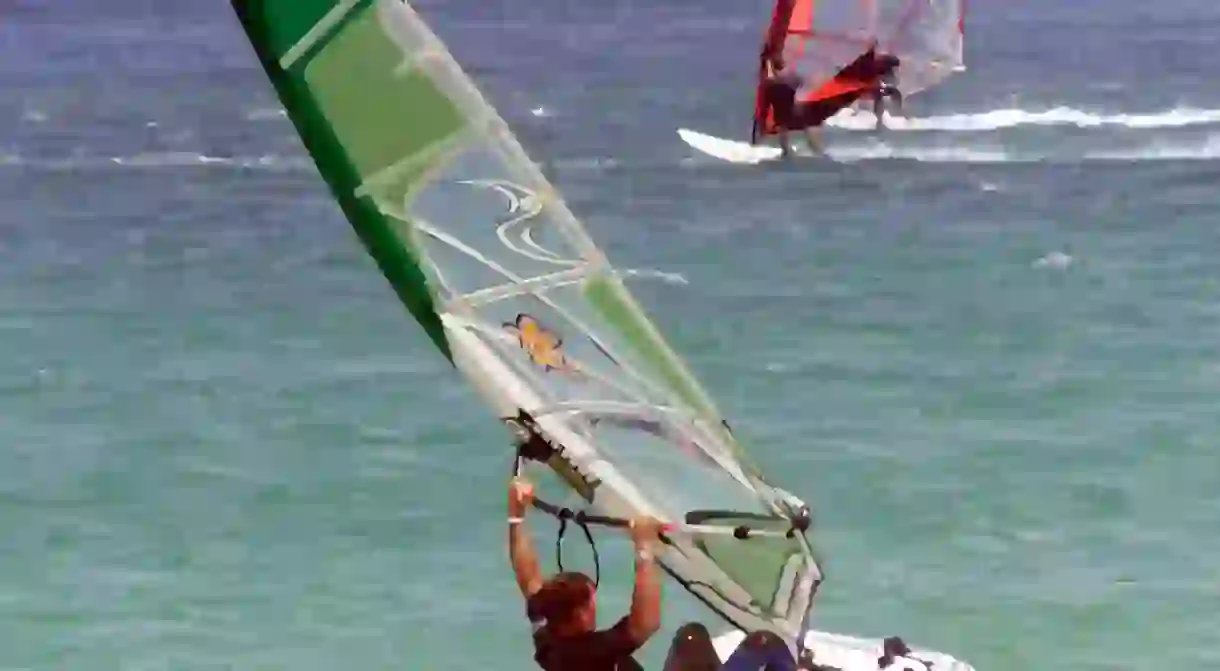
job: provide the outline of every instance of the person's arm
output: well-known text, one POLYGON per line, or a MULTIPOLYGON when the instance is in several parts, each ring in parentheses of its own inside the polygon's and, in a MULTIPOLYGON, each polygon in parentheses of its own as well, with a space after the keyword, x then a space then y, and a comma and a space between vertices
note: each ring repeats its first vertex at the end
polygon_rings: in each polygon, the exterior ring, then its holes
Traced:
POLYGON ((627 630, 632 640, 637 646, 641 646, 654 634, 659 630, 661 622, 661 590, 658 571, 652 552, 652 547, 658 539, 661 525, 657 520, 650 518, 639 518, 632 521, 631 531, 635 552, 635 575, 631 606, 627 619, 627 630))
POLYGON ((522 479, 514 478, 510 485, 508 505, 509 540, 509 556, 516 580, 523 596, 528 599, 540 590, 543 584, 543 579, 532 543, 523 527, 526 513, 533 495, 532 486, 522 479))

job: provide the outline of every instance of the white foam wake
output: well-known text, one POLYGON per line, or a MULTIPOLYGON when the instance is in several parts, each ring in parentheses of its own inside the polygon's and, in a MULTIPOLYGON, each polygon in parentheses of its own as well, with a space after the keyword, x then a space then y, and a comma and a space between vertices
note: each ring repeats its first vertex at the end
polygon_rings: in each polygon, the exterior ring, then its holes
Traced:
POLYGON ((245 115, 248 121, 269 121, 287 119, 287 112, 282 108, 274 107, 272 108, 256 108, 247 111, 245 115))
MULTIPOLYGON (((1115 126, 1137 129, 1176 128, 1194 125, 1220 124, 1220 111, 1186 107, 1177 108, 1159 113, 1137 114, 1104 114, 1064 107, 1058 107, 1042 111, 1030 111, 1018 109, 1001 109, 979 113, 906 118, 884 114, 887 128, 902 131, 949 131, 964 132, 996 130, 1026 125, 1039 126, 1072 126, 1084 128, 1115 126)), ((873 130, 877 118, 871 112, 849 108, 829 120, 826 125, 847 130, 873 130)))
POLYGON ((938 163, 1028 163, 1039 162, 1060 163, 1105 162, 1182 161, 1188 160, 1203 161, 1220 160, 1220 133, 1211 133, 1206 139, 1193 141, 1183 140, 1155 139, 1130 148, 1084 147, 1072 149, 1033 149, 1029 150, 965 145, 932 147, 922 146, 895 146, 880 142, 861 144, 836 143, 830 145, 830 152, 836 160, 849 162, 890 159, 910 160, 938 163))

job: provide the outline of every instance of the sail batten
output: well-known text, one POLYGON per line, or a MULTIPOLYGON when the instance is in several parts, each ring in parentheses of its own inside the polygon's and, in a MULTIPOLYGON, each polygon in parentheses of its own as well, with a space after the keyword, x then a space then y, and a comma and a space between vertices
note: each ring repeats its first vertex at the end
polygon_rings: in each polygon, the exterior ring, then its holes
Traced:
POLYGON ((288 69, 333 28, 339 24, 349 13, 357 7, 359 0, 341 0, 315 24, 295 43, 286 51, 279 61, 280 67, 284 69, 288 69))

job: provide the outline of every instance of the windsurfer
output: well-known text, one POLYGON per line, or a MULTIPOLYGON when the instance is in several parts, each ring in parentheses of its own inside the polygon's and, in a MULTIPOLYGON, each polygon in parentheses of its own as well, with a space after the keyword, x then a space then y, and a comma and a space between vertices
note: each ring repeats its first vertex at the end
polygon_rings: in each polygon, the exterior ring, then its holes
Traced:
POLYGON ((876 118, 876 129, 881 130, 885 127, 883 117, 886 110, 885 98, 892 98, 896 105, 896 110, 899 114, 903 114, 903 98, 898 86, 897 70, 901 63, 900 59, 895 55, 887 53, 878 53, 875 58, 875 63, 877 75, 877 82, 870 95, 873 99, 873 112, 876 118))
MULTIPOLYGON (((793 70, 787 68, 783 56, 779 54, 764 54, 765 74, 765 99, 775 121, 781 153, 785 158, 791 156, 791 147, 788 132, 797 128, 798 106, 795 95, 802 84, 801 76, 793 70)), ((804 134, 810 150, 818 154, 823 153, 822 144, 815 134, 814 127, 804 126, 804 134)))
POLYGON ((534 626, 535 659, 544 671, 624 671, 641 669, 631 656, 660 628, 660 605, 661 595, 658 571, 653 560, 652 544, 659 539, 661 525, 656 519, 645 517, 631 520, 630 531, 636 550, 634 587, 630 612, 609 629, 596 631, 596 586, 585 574, 566 571, 544 581, 531 541, 522 527, 533 496, 532 484, 515 477, 511 484, 508 498, 509 552, 518 585, 527 602, 527 613, 534 626))

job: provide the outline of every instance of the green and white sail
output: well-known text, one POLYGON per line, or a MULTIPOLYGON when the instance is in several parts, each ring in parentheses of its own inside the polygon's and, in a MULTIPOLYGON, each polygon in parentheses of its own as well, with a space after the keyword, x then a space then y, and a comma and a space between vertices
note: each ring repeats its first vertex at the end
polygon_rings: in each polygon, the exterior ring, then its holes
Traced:
MULTIPOLYGON (((292 122, 352 226, 400 298, 437 347, 476 388, 502 419, 525 417, 559 452, 549 463, 597 514, 622 517, 648 513, 680 526, 659 557, 670 574, 718 614, 739 627, 772 629, 796 646, 821 572, 802 529, 793 527, 801 504, 767 483, 736 440, 712 401, 626 290, 621 272, 612 267, 500 118, 413 9, 402 0, 233 0, 234 8, 292 122)), ((489 457, 488 468, 504 462, 489 457)))

